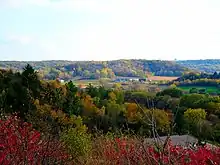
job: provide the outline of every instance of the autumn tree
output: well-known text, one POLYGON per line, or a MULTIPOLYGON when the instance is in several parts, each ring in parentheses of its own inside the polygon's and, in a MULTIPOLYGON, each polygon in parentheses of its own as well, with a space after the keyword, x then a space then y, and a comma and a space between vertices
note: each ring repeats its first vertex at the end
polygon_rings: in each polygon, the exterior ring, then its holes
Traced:
POLYGON ((188 130, 193 133, 198 132, 196 131, 198 128, 199 124, 206 119, 206 113, 204 109, 187 109, 184 113, 184 118, 186 122, 188 130))
POLYGON ((126 119, 129 120, 127 121, 131 123, 135 123, 139 121, 140 121, 141 117, 141 111, 140 113, 139 108, 137 104, 135 103, 125 103, 125 107, 126 109, 124 113, 125 113, 126 119))
POLYGON ((153 134, 152 129, 153 128, 160 134, 167 134, 170 130, 170 125, 171 121, 167 112, 163 110, 157 109, 147 109, 144 111, 143 118, 143 123, 153 134))
POLYGON ((206 113, 204 109, 187 109, 186 113, 185 111, 184 113, 184 117, 187 122, 187 123, 191 124, 195 124, 201 121, 201 120, 205 120, 206 118, 206 113))

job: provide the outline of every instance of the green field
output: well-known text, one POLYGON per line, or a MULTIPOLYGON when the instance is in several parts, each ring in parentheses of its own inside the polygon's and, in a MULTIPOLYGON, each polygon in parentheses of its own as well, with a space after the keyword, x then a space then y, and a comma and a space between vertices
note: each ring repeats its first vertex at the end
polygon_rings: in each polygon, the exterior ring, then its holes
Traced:
POLYGON ((192 88, 197 88, 198 90, 201 89, 206 89, 206 92, 209 93, 219 93, 220 91, 220 89, 216 87, 206 86, 179 86, 179 88, 185 91, 190 92, 188 91, 192 88))

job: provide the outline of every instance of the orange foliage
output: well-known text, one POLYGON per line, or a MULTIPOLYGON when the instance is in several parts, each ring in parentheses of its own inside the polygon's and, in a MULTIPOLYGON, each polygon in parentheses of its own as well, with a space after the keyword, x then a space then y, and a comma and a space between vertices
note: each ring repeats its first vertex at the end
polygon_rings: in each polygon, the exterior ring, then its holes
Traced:
POLYGON ((136 121, 137 120, 140 113, 138 111, 139 108, 137 104, 135 103, 126 103, 126 111, 125 115, 128 120, 128 121, 133 122, 131 121, 136 121))
POLYGON ((99 113, 99 110, 93 102, 93 100, 90 95, 86 95, 82 100, 83 111, 83 115, 88 116, 90 115, 99 113))

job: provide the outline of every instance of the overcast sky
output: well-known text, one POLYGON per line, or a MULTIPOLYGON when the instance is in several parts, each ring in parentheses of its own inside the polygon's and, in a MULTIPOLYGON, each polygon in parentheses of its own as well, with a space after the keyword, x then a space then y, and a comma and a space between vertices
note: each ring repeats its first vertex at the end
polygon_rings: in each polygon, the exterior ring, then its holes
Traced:
POLYGON ((125 59, 162 59, 166 60, 181 59, 207 59, 216 58, 220 59, 220 0, 0 0, 0 60, 102 60, 125 59))

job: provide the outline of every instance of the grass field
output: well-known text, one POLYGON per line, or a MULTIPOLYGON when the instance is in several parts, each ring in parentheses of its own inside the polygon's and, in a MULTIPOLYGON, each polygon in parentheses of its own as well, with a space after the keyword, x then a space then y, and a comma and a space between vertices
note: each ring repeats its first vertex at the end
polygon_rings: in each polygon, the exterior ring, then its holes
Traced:
POLYGON ((185 91, 188 91, 192 88, 197 88, 198 90, 201 89, 206 89, 206 92, 209 93, 219 93, 220 91, 220 89, 216 87, 206 86, 180 86, 178 87, 185 91))
POLYGON ((172 81, 177 79, 179 77, 174 77, 160 76, 149 76, 148 79, 152 81, 172 81))

